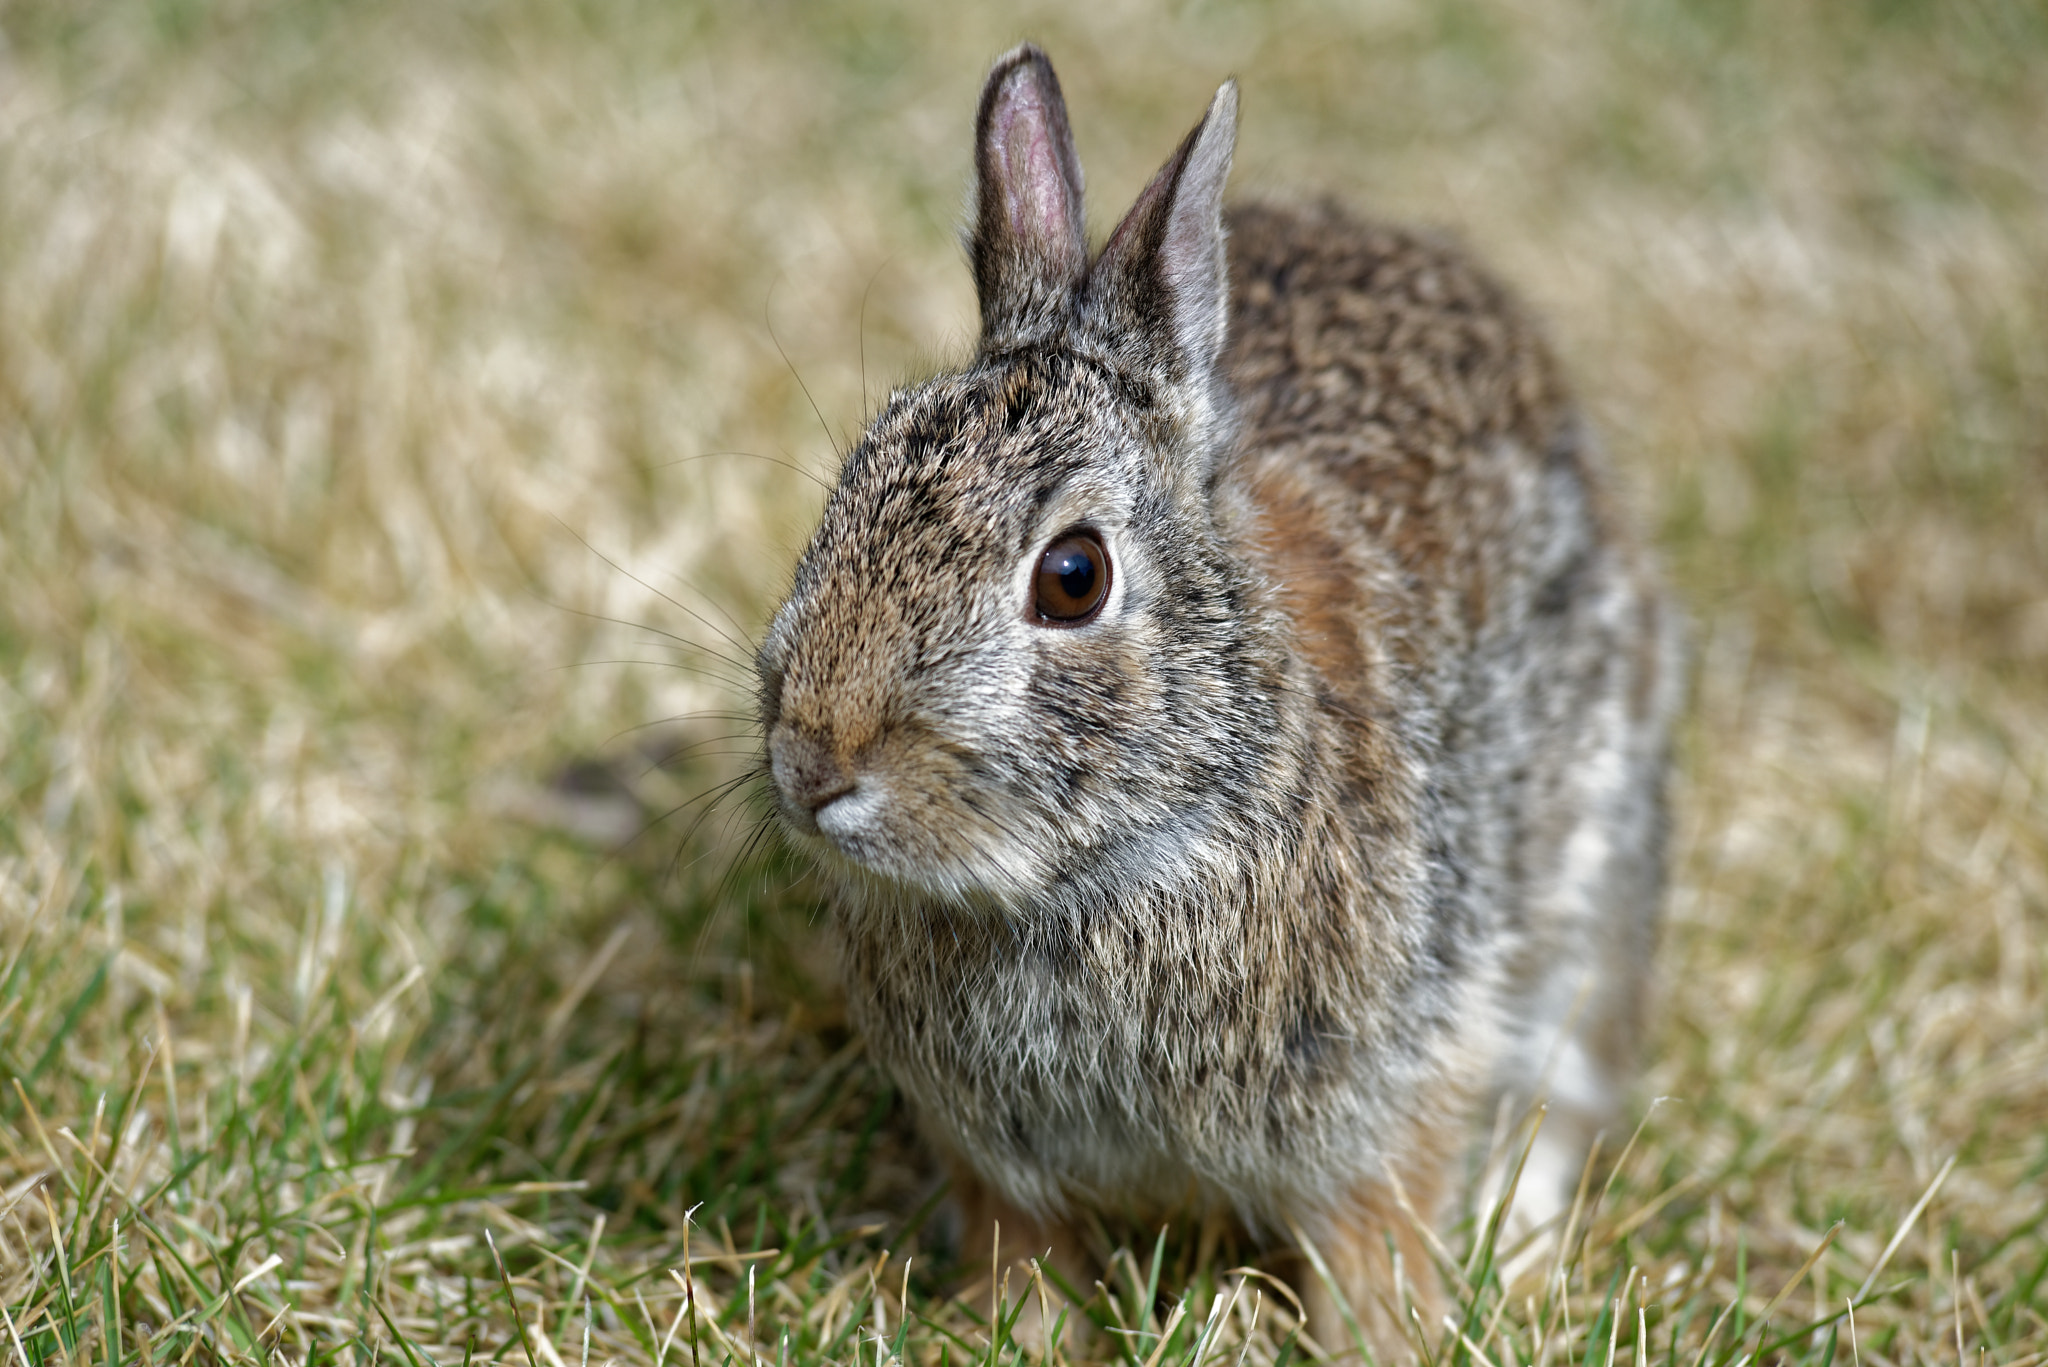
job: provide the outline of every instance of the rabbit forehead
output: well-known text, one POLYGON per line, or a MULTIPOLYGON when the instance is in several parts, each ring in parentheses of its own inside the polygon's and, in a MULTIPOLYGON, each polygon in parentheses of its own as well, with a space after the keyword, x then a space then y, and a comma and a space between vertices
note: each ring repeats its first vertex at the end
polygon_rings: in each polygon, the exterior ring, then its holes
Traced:
POLYGON ((1119 407, 1112 386, 1089 362, 1051 353, 1015 358, 935 380, 895 395, 848 455, 815 534, 797 567, 792 592, 769 635, 767 657, 780 665, 817 668, 840 656, 834 673, 859 661, 887 672, 973 647, 998 621, 1022 615, 1016 567, 1047 531, 1046 520, 1084 509, 1075 519, 1120 523, 1144 464, 1135 428, 1119 407))
POLYGON ((905 568, 905 550, 915 546, 926 554, 910 571, 950 578, 1028 550, 1050 503, 1068 504, 1067 491, 1088 487, 1101 496, 1126 487, 1141 468, 1134 424, 1126 420, 1109 385, 1085 362, 1043 357, 945 378, 896 396, 849 454, 798 580, 881 560, 905 568))

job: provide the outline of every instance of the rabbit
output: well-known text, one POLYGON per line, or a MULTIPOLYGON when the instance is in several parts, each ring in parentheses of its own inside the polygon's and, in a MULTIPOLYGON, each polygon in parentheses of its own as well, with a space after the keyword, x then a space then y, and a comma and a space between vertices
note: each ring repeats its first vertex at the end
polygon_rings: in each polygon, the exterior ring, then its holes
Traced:
POLYGON ((1445 1215, 1496 1112, 1546 1101, 1515 1206, 1530 1227, 1558 1212, 1639 1054, 1663 878, 1669 736, 1680 693, 1681 626, 1544 342, 1517 302, 1456 247, 1321 203, 1222 205, 1237 130, 1238 90, 1229 82, 1095 254, 1087 247, 1082 176, 1059 83, 1044 52, 1026 43, 994 63, 976 113, 968 250, 980 311, 979 343, 965 367, 895 390, 851 449, 757 653, 759 709, 778 822, 829 888, 851 1018, 951 1172, 953 1201, 999 1262, 1042 1255, 1086 1286, 1089 1220, 1226 1219, 1294 1264, 1313 1338, 1341 1348, 1355 1323, 1379 1353, 1413 1351, 1413 1315, 1435 1327, 1442 1300, 1423 1227, 1445 1215))

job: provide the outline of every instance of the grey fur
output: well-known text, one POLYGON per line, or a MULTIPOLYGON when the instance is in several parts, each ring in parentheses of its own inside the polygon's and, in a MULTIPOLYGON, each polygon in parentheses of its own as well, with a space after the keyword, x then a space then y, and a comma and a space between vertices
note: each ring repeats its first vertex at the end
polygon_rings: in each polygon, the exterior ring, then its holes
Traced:
POLYGON ((1376 1293, 1392 1188, 1433 1212, 1482 1115, 1548 1088, 1563 1141, 1581 1151, 1632 1070, 1662 881, 1667 732, 1678 694, 1677 621, 1606 490, 1599 461, 1543 343, 1512 299, 1453 247, 1327 207, 1244 206, 1220 215, 1237 105, 1229 84, 1088 268, 1076 267, 1081 179, 1055 77, 1029 45, 997 62, 982 102, 973 252, 985 335, 966 367, 893 394, 852 451, 759 654, 762 717, 784 825, 833 885, 851 1009, 871 1048, 984 1203, 1057 1231, 1089 1208, 1146 1217, 1199 1208, 1229 1213, 1262 1236, 1327 1244, 1354 1300, 1376 1293), (1056 630, 1031 620, 1031 573, 1047 541, 1077 524, 1100 533, 1115 566, 1109 603, 1090 625, 1056 630), (1544 1082, 1562 1048, 1580 1075, 1544 1082))

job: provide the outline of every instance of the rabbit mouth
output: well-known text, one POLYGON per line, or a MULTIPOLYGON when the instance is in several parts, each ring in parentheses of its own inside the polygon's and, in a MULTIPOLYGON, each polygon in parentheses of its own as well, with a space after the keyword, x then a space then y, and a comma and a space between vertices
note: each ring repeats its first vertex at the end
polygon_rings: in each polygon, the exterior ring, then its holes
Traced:
POLYGON ((825 803, 811 814, 815 829, 842 851, 850 855, 867 840, 868 834, 874 829, 882 802, 881 795, 870 785, 866 787, 857 786, 825 803))
POLYGON ((1043 870, 1023 851, 989 825, 970 816, 951 817, 936 825, 910 817, 877 785, 864 785, 819 807, 804 823, 792 818, 785 822, 824 870, 845 882, 856 882, 873 888, 879 885, 960 906, 1006 903, 1041 889, 1043 870))
POLYGON ((973 791, 959 791, 959 758, 935 746, 885 747, 865 763, 839 759, 821 742, 792 726, 778 725, 769 743, 770 768, 784 829, 823 866, 842 878, 881 882, 950 901, 981 903, 1030 891, 1043 883, 1043 868, 994 818, 1001 804, 973 791))

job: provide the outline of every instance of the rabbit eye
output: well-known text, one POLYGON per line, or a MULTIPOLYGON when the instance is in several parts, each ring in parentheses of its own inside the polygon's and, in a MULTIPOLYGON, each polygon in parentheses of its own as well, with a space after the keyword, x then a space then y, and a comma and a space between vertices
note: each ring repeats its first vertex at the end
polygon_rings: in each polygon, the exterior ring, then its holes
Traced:
POLYGON ((1105 548, 1094 532, 1072 531, 1057 538, 1042 553, 1035 579, 1035 614, 1041 625, 1078 626, 1093 618, 1101 608, 1110 585, 1110 564, 1105 548))

